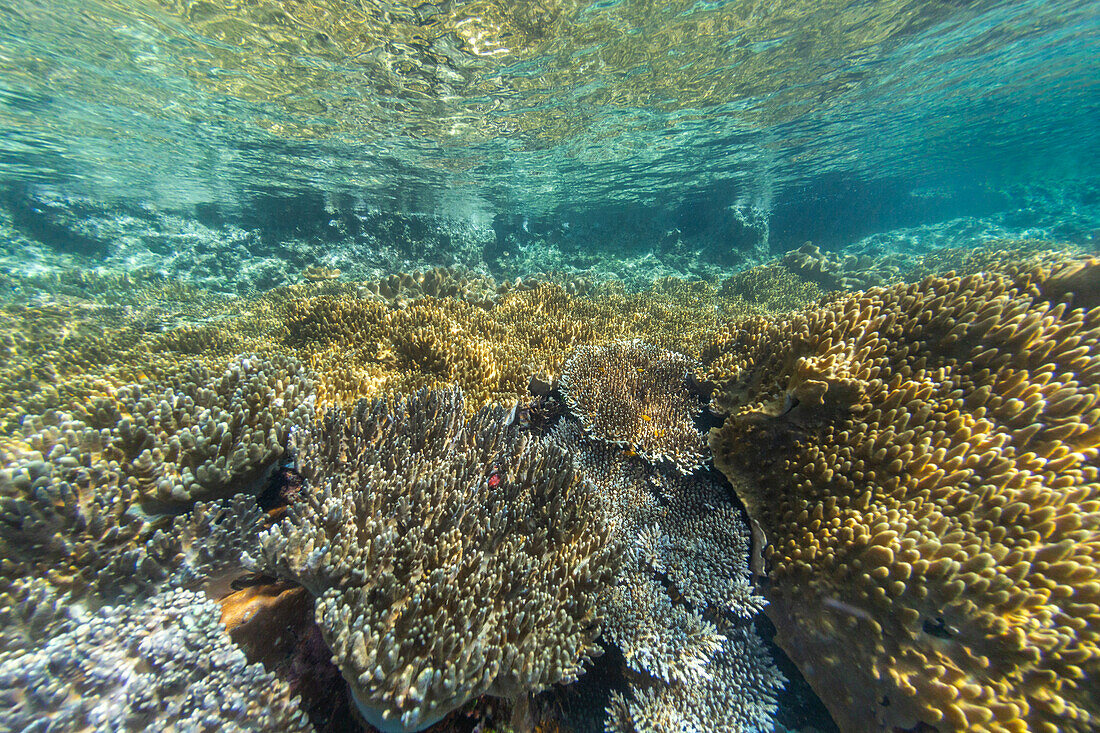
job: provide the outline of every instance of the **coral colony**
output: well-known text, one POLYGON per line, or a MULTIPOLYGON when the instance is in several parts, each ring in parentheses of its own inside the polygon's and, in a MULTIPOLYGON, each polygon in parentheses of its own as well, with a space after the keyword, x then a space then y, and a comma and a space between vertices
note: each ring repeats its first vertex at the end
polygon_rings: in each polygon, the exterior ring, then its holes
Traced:
POLYGON ((401 733, 494 714, 500 730, 746 731, 774 729, 793 684, 810 685, 842 730, 1091 731, 1100 719, 1100 260, 1064 254, 978 251, 950 260, 950 272, 906 279, 895 270, 853 283, 859 263, 830 259, 811 246, 720 283, 663 279, 642 292, 560 275, 503 283, 449 269, 354 283, 334 269, 310 269, 304 283, 232 300, 159 282, 132 282, 124 312, 64 302, 5 308, 0 384, 0 728, 15 730, 331 730, 335 715, 401 733), (776 630, 774 646, 761 637, 763 613, 776 630), (191 323, 187 316, 216 310, 221 318, 191 323))

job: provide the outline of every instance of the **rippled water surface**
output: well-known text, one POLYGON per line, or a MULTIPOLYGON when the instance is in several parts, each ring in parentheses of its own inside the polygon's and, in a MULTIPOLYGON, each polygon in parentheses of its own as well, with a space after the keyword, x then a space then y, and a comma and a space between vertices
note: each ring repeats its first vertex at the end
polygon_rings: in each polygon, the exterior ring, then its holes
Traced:
POLYGON ((866 182, 902 178, 914 188, 1035 183, 1091 175, 1099 161, 1097 15, 1094 4, 1080 1, 972 2, 707 2, 453 2, 431 3, 325 2, 9 1, 0 6, 0 120, 3 179, 38 182, 102 196, 178 205, 233 200, 257 190, 344 192, 399 211, 470 211, 591 209, 616 201, 667 206, 704 196, 766 206, 787 191, 829 180, 866 182))

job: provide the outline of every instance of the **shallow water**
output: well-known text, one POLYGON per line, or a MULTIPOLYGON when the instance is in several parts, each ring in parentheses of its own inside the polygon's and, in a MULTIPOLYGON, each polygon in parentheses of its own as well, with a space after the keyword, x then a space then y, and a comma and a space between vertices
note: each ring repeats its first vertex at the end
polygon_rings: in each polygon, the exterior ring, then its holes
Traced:
MULTIPOLYGON (((1100 11, 1082 0, 1006 2, 674 1, 388 3, 368 1, 9 0, 0 4, 0 587, 0 728, 166 726, 289 730, 305 717, 316 730, 357 730, 388 704, 397 730, 443 716, 438 732, 492 725, 502 730, 963 729, 1096 729, 1098 722, 1097 564, 1098 274, 1100 243, 1100 11), (587 623, 599 616, 604 654, 584 675, 539 667, 524 640, 576 662, 560 612, 507 642, 462 703, 408 713, 458 665, 497 642, 442 642, 445 654, 411 631, 427 612, 395 610, 389 620, 402 651, 370 658, 406 673, 365 666, 312 601, 324 590, 384 582, 412 589, 517 533, 534 543, 525 495, 501 461, 514 434, 564 455, 626 550, 597 592, 560 596, 587 623), (497 529, 451 553, 418 549, 394 564, 317 579, 317 563, 258 533, 310 518, 284 509, 373 473, 334 467, 301 451, 361 400, 391 399, 377 435, 401 424, 399 396, 457 386, 466 397, 440 428, 429 414, 415 424, 438 438, 468 417, 495 447, 475 474, 458 473, 460 437, 406 447, 395 433, 385 475, 480 486, 459 503, 497 529), (927 506, 966 508, 933 552, 927 506), (929 587, 866 591, 859 578, 904 582, 929 564, 929 587), (768 472, 773 459, 806 474, 801 494, 768 472), (985 594, 964 608, 949 592, 962 577, 985 594), (888 373, 913 390, 877 401, 888 373), (385 705, 358 675, 388 680, 385 705), (731 444, 761 451, 759 476, 731 444), (962 493, 928 487, 934 467, 962 493), (604 371, 569 377, 584 354, 604 371), (621 351, 636 340, 654 345, 664 356, 621 351), (186 674, 211 663, 209 690, 186 674), (499 672, 529 662, 527 684, 499 672), (884 638, 873 651, 844 638, 884 638), (822 679, 850 667, 852 684, 822 679)), ((446 548, 447 521, 417 514, 398 493, 372 517, 446 548)), ((515 599, 541 593, 534 559, 529 589, 470 596, 500 614, 484 628, 524 628, 515 599)), ((332 527, 356 515, 349 505, 330 512, 317 547, 358 546, 332 527)), ((483 628, 451 598, 439 629, 483 628)), ((541 457, 532 492, 555 496, 554 458, 541 457)), ((428 609, 432 588, 367 604, 428 609)), ((561 568, 571 526, 547 518, 561 568)))

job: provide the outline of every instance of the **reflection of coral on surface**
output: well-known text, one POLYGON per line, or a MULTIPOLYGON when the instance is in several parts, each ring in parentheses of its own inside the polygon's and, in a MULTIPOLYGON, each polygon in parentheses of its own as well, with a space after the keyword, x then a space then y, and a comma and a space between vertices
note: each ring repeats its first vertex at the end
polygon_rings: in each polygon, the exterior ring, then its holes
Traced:
POLYGON ((713 402, 730 416, 710 437, 716 460, 770 540, 768 610, 778 629, 777 641, 792 656, 843 729, 861 730, 928 725, 940 730, 1095 730, 1100 721, 1100 559, 1100 302, 1097 298, 1100 262, 1089 260, 1020 267, 1006 273, 943 277, 840 297, 779 322, 735 324, 717 341, 709 374, 719 385, 713 402))
POLYGON ((427 390, 406 399, 360 403, 352 412, 333 411, 298 440, 300 469, 307 481, 302 500, 287 507, 287 518, 261 539, 264 564, 281 576, 301 582, 316 597, 315 616, 359 707, 369 721, 390 730, 419 730, 471 699, 484 694, 512 697, 576 679, 597 649, 596 595, 610 579, 615 558, 608 531, 560 450, 537 439, 513 422, 514 412, 487 407, 468 420, 460 392, 427 390))

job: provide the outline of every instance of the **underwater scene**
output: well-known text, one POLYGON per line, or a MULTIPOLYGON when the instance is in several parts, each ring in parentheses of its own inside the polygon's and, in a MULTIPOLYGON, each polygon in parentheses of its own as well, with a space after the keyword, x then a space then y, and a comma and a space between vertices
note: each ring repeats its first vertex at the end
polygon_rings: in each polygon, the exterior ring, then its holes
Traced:
POLYGON ((338 733, 1100 732, 1100 5, 1072 0, 0 0, 0 732, 255 731, 338 733))

